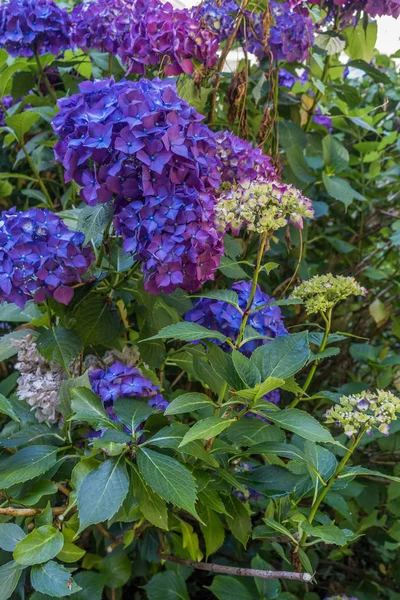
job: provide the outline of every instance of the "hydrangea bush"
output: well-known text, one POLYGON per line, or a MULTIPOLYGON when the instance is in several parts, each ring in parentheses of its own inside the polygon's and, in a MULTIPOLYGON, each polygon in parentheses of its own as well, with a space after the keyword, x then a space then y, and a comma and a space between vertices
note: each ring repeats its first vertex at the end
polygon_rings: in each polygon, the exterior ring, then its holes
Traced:
POLYGON ((398 72, 392 59, 375 51, 376 16, 400 16, 399 1, 266 1, 207 0, 185 10, 159 0, 107 0, 61 3, 50 0, 5 0, 0 9, 0 600, 43 600, 70 597, 74 600, 197 600, 396 600, 400 579, 398 567, 400 472, 397 462, 400 441, 399 264, 398 72), (241 58, 233 68, 230 58, 237 53, 241 58))

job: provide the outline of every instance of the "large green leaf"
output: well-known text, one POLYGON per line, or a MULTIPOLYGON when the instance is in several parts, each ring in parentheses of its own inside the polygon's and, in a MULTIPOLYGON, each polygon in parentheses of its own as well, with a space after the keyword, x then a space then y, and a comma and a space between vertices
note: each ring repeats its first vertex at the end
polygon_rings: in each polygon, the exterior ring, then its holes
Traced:
POLYGON ((214 578, 211 586, 204 586, 209 589, 218 600, 255 600, 254 593, 249 589, 240 581, 236 578, 232 576, 219 575, 214 578))
POLYGON ((131 432, 135 432, 135 429, 151 415, 153 411, 152 407, 144 400, 139 400, 131 398, 120 398, 122 399, 117 399, 113 406, 114 411, 122 423, 129 428, 131 432))
POLYGON ((97 430, 106 427, 116 428, 116 424, 110 419, 105 410, 102 402, 98 396, 90 389, 82 386, 75 388, 71 388, 71 393, 72 397, 71 406, 75 414, 71 419, 87 423, 97 430))
POLYGON ((334 176, 330 178, 326 173, 322 173, 322 177, 326 190, 330 196, 340 201, 347 207, 351 204, 353 200, 356 196, 356 192, 345 179, 343 179, 334 176))
POLYGON ((144 341, 155 339, 172 339, 184 341, 195 341, 203 339, 217 339, 223 342, 226 340, 226 336, 215 330, 210 330, 200 325, 190 322, 180 322, 163 328, 160 332, 144 341))
POLYGON ((237 539, 245 548, 250 537, 252 528, 250 514, 246 507, 246 505, 235 496, 232 495, 227 498, 225 505, 226 504, 227 513, 225 517, 230 530, 236 539, 237 539))
POLYGON ((12 129, 16 137, 19 141, 23 140, 24 136, 31 128, 36 121, 40 118, 38 114, 32 112, 26 111, 25 112, 10 116, 6 117, 5 121, 6 125, 12 129))
POLYGON ((155 526, 168 531, 168 514, 165 501, 148 486, 136 470, 133 473, 133 483, 135 496, 137 499, 141 512, 146 519, 155 526))
POLYGON ((146 483, 160 496, 169 502, 187 511, 197 517, 195 503, 197 499, 196 492, 196 484, 192 475, 181 463, 170 457, 146 448, 140 448, 137 455, 138 467, 141 474, 146 483))
POLYGON ((129 486, 129 481, 124 460, 117 457, 106 459, 98 469, 90 471, 81 484, 78 493, 78 510, 80 525, 79 531, 82 531, 92 524, 96 524, 111 518, 119 509, 128 492, 129 486))
POLYGON ((276 412, 272 412, 268 414, 268 418, 274 423, 287 430, 297 434, 301 437, 311 441, 326 443, 335 443, 329 431, 325 428, 313 417, 304 411, 294 408, 289 408, 276 412))
POLYGON ((0 464, 0 489, 6 489, 18 483, 22 483, 30 480, 42 474, 55 464, 57 449, 53 446, 46 446, 35 445, 21 449, 10 457, 4 460, 0 464))
POLYGON ((90 206, 86 205, 80 212, 78 221, 77 230, 85 234, 85 244, 92 240, 96 240, 97 236, 103 233, 106 227, 111 221, 113 214, 113 202, 108 202, 106 203, 100 203, 94 206, 90 206))
POLYGON ((43 564, 37 565, 34 566, 31 571, 31 583, 34 589, 41 593, 52 597, 63 598, 77 592, 81 589, 75 582, 72 577, 70 572, 65 568, 54 561, 50 561, 43 564))
POLYGON ((14 411, 13 406, 10 401, 1 394, 0 395, 0 414, 4 414, 10 416, 13 420, 18 421, 20 420, 18 418, 14 411))
POLYGON ((191 392, 182 395, 174 399, 169 405, 166 410, 164 414, 167 415, 173 415, 185 413, 194 411, 199 410, 208 406, 213 406, 213 403, 209 397, 204 394, 196 392, 191 392))
POLYGON ((239 309, 239 302, 237 293, 231 290, 212 290, 199 294, 194 294, 190 297, 201 298, 206 298, 213 299, 219 301, 225 302, 239 309))
POLYGON ((189 597, 184 579, 179 574, 174 571, 168 570, 170 571, 161 572, 153 576, 149 582, 144 586, 148 600, 189 600, 189 597))
POLYGON ((17 544, 23 539, 26 535, 22 529, 17 525, 13 523, 0 523, 0 548, 5 551, 12 552, 17 544))
POLYGON ((221 521, 216 512, 206 505, 198 511, 203 522, 200 526, 204 539, 206 547, 206 559, 220 548, 224 542, 225 536, 225 531, 221 521))
POLYGON ((235 419, 226 419, 218 417, 209 417, 195 423, 185 435, 179 446, 180 448, 195 440, 207 440, 218 435, 223 431, 229 427, 235 422, 235 419))
POLYGON ((0 600, 6 600, 10 597, 17 586, 22 572, 22 567, 13 561, 3 564, 0 568, 0 600))
POLYGON ((366 28, 361 22, 356 26, 351 25, 343 30, 342 35, 346 38, 347 43, 345 51, 351 59, 361 59, 368 63, 372 60, 374 54, 374 50, 377 38, 377 25, 376 21, 370 21, 366 28))
POLYGON ((343 144, 336 138, 332 135, 329 134, 323 138, 322 143, 324 163, 336 173, 340 172, 347 168, 349 161, 349 153, 343 144))
POLYGON ((310 352, 308 340, 308 332, 290 334, 273 339, 269 343, 258 348, 253 353, 251 359, 260 372, 263 380, 272 377, 285 379, 291 377, 301 369, 308 360, 310 352))
MULTIPOLYGON (((42 314, 38 308, 32 301, 26 302, 26 306, 22 309, 15 304, 4 304, 0 306, 0 321, 15 322, 20 323, 25 322, 29 322, 42 316, 42 314)), ((25 330, 25 336, 27 333, 25 330)))
POLYGON ((54 527, 46 525, 35 529, 20 541, 16 546, 13 553, 14 560, 19 564, 23 566, 30 566, 46 562, 56 556, 60 551, 64 544, 64 539, 62 533, 54 527))
POLYGON ((79 333, 85 346, 95 344, 105 344, 117 336, 121 327, 121 323, 118 310, 115 306, 110 306, 105 297, 91 295, 76 308, 76 329, 79 333))
POLYGON ((50 362, 58 362, 68 373, 70 364, 78 355, 82 348, 82 341, 78 334, 63 327, 50 328, 40 335, 37 342, 40 353, 50 362))
POLYGON ((261 376, 259 371, 255 364, 241 352, 234 350, 232 354, 232 358, 234 366, 238 374, 245 385, 249 388, 253 388, 261 382, 261 376))

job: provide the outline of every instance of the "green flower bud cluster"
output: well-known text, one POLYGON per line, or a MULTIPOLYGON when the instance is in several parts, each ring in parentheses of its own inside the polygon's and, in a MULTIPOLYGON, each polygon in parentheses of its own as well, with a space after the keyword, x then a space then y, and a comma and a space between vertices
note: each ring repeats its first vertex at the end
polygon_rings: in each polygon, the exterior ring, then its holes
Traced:
POLYGON ((341 397, 340 402, 329 409, 325 415, 327 423, 333 423, 343 428, 346 435, 350 437, 364 429, 371 435, 374 428, 384 435, 388 435, 391 421, 397 420, 396 413, 400 413, 400 398, 396 397, 393 393, 383 390, 378 390, 374 393, 369 390, 356 394, 341 397))
POLYGON ((222 230, 231 229, 236 232, 243 226, 260 234, 277 230, 289 223, 300 229, 303 229, 303 219, 314 217, 311 200, 303 197, 300 191, 291 185, 257 179, 253 181, 247 180, 233 187, 221 196, 215 209, 217 226, 222 230))
POLYGON ((362 287, 353 277, 335 276, 332 274, 315 276, 309 280, 303 282, 293 290, 291 297, 303 300, 307 314, 324 313, 335 306, 339 302, 352 295, 358 295, 365 296, 367 292, 366 288, 362 287))

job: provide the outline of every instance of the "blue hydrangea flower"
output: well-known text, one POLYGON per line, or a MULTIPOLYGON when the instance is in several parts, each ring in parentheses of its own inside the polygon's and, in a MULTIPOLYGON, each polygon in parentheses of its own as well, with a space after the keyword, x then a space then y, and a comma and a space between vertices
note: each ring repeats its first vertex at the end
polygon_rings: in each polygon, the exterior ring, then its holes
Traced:
POLYGON ((7 0, 0 5, 0 47, 5 48, 10 55, 28 57, 50 53, 57 55, 64 50, 70 47, 69 32, 70 24, 68 14, 65 10, 60 8, 53 0, 7 0))
POLYGON ((156 79, 152 81, 142 79, 138 82, 122 80, 117 83, 111 78, 100 81, 83 83, 80 87, 81 92, 59 102, 60 111, 53 121, 54 131, 62 138, 55 146, 56 157, 66 169, 66 180, 73 180, 82 187, 81 197, 89 204, 115 199, 115 215, 114 224, 117 234, 123 237, 125 251, 135 254, 136 259, 142 261, 146 289, 152 293, 169 293, 178 287, 194 292, 205 281, 213 278, 223 250, 222 236, 214 226, 215 190, 221 182, 221 163, 216 155, 217 145, 214 135, 201 121, 203 117, 178 96, 175 85, 172 81, 156 79))
POLYGON ((79 282, 95 259, 90 247, 84 245, 84 234, 68 230, 61 218, 47 210, 33 209, 19 213, 14 209, 2 212, 0 216, 0 300, 14 303, 23 308, 26 302, 32 299, 37 303, 51 297, 64 304, 68 304, 73 296, 73 286, 79 282))
MULTIPOLYGON (((218 331, 235 341, 241 325, 241 314, 235 307, 225 302, 206 298, 201 298, 195 302, 192 309, 186 313, 185 320, 199 324, 209 329, 218 331)), ((280 308, 276 306, 264 306, 273 300, 257 286, 251 314, 247 323, 260 334, 273 338, 287 334, 280 308), (254 310, 262 306, 259 311, 254 310)), ((251 282, 239 281, 232 286, 232 290, 238 293, 239 305, 242 310, 246 308, 249 298, 251 287, 251 282)), ((248 356, 259 346, 268 343, 268 339, 262 340, 253 340, 243 345, 240 350, 248 356)), ((210 335, 210 339, 218 345, 222 344, 210 335)))

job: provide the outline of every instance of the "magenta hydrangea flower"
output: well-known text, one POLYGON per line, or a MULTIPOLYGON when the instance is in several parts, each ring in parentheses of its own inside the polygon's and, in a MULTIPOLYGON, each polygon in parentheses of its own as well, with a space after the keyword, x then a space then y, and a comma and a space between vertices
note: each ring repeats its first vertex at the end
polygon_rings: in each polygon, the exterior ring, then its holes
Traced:
POLYGON ((129 365, 124 365, 118 361, 104 370, 102 369, 96 369, 89 371, 89 379, 93 392, 100 397, 104 404, 107 411, 110 416, 115 416, 112 407, 114 402, 119 398, 147 398, 149 405, 162 413, 167 407, 168 403, 159 392, 159 386, 154 385, 149 378, 142 375, 138 369, 129 365))
POLYGON ((13 303, 23 308, 27 301, 33 299, 36 304, 50 297, 64 304, 68 304, 73 296, 73 286, 79 282, 95 259, 90 247, 83 245, 85 235, 69 230, 57 215, 46 210, 34 209, 18 213, 13 209, 2 212, 0 218, 0 300, 13 303))
POLYGON ((28 57, 50 53, 57 55, 64 50, 70 47, 69 32, 70 23, 68 13, 57 5, 53 0, 7 0, 0 5, 0 47, 5 48, 10 55, 28 57))
POLYGON ((217 58, 218 38, 210 29, 201 26, 200 20, 193 18, 187 9, 177 10, 169 2, 164 3, 160 0, 93 0, 79 4, 71 12, 73 44, 84 49, 96 48, 114 54, 118 54, 123 64, 128 67, 128 72, 145 74, 147 66, 153 67, 157 65, 163 68, 166 75, 171 76, 183 73, 194 73, 195 65, 209 68, 214 66, 217 58))
POLYGON ((178 287, 191 291, 198 289, 204 281, 213 278, 223 250, 222 236, 214 226, 215 189, 220 185, 220 162, 216 155, 217 144, 213 134, 201 121, 203 117, 178 96, 174 82, 166 80, 115 81, 106 79, 102 81, 86 82, 80 85, 81 92, 59 102, 60 111, 53 121, 54 130, 62 138, 55 146, 56 157, 66 169, 66 179, 75 181, 82 187, 81 197, 90 205, 114 199, 116 210, 114 224, 117 233, 123 237, 125 251, 134 253, 136 258, 142 261, 146 288, 152 293, 169 293, 178 287))
POLYGON ((267 180, 273 181, 277 179, 276 171, 272 163, 271 157, 263 154, 260 148, 254 148, 250 142, 241 139, 228 131, 215 133, 215 138, 217 142, 217 157, 220 162, 220 169, 222 182, 235 183, 240 183, 246 180, 252 180, 260 176, 267 180))
MULTIPOLYGON (((192 309, 185 314, 184 320, 198 324, 211 330, 216 330, 235 341, 239 332, 242 318, 241 313, 232 305, 222 301, 200 297, 195 303, 192 309)), ((260 334, 272 338, 287 334, 283 320, 283 316, 278 306, 263 306, 275 300, 264 293, 258 285, 253 303, 252 311, 247 323, 260 334)), ((238 294, 239 306, 243 311, 248 304, 252 282, 240 281, 233 284, 232 290, 238 294)), ((240 351, 249 356, 259 346, 268 343, 269 339, 251 340, 242 346, 240 351)), ((213 338, 211 333, 210 338, 216 345, 221 345, 221 342, 213 338)), ((229 346, 224 346, 228 351, 229 346)))

